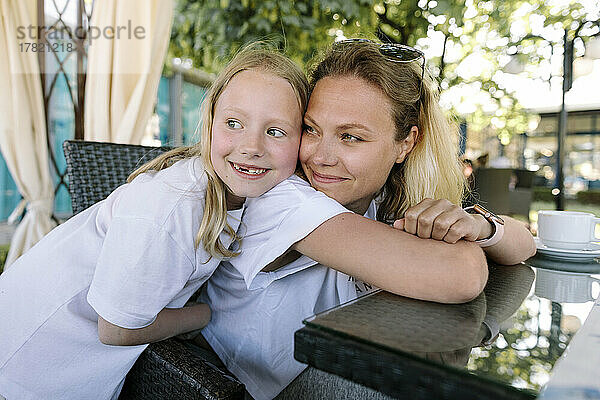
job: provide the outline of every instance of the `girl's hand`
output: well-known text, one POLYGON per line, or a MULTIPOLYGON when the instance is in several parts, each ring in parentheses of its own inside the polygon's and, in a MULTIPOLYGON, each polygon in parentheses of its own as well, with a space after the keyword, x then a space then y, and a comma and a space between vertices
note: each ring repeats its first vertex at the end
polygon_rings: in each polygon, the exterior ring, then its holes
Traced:
POLYGON ((192 340, 196 339, 200 334, 201 336, 202 329, 198 329, 193 331, 177 335, 176 338, 182 340, 192 340))
POLYGON ((422 238, 430 238, 451 243, 455 243, 461 239, 473 241, 490 237, 493 232, 493 226, 483 216, 476 214, 470 214, 466 212, 460 207, 445 199, 435 200, 427 198, 418 204, 408 209, 405 213, 404 218, 397 220, 393 223, 394 228, 402 230, 422 238))
POLYGON ((203 328, 209 323, 211 314, 207 304, 197 303, 198 304, 187 305, 181 308, 165 308, 159 312, 154 321, 146 327, 134 329, 129 329, 120 327, 109 322, 98 316, 98 335, 101 342, 108 345, 128 346, 135 345, 146 344, 162 340, 185 333, 189 333, 203 328))

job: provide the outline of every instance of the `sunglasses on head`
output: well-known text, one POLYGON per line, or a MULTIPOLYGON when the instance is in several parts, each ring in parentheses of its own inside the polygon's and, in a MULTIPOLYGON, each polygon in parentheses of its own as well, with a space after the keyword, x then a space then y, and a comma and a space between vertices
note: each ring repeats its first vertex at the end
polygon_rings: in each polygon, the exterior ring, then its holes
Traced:
POLYGON ((422 51, 406 45, 395 43, 380 43, 369 40, 369 39, 356 38, 354 39, 347 39, 335 42, 334 43, 332 49, 335 51, 343 51, 354 44, 361 43, 367 43, 376 45, 379 51, 388 61, 400 63, 406 63, 416 61, 421 57, 422 61, 421 65, 422 69, 422 73, 420 82, 419 93, 421 96, 424 77, 425 63, 425 57, 422 51))

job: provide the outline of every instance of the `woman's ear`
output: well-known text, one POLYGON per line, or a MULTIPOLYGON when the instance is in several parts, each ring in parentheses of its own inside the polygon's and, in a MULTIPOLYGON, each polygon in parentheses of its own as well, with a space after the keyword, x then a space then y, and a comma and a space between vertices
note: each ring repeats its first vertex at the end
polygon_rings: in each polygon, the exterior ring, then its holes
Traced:
POLYGON ((397 143, 397 149, 398 153, 396 163, 402 163, 405 159, 407 155, 411 152, 415 145, 417 141, 419 135, 419 131, 417 126, 412 126, 410 131, 406 138, 401 141, 402 142, 397 143))

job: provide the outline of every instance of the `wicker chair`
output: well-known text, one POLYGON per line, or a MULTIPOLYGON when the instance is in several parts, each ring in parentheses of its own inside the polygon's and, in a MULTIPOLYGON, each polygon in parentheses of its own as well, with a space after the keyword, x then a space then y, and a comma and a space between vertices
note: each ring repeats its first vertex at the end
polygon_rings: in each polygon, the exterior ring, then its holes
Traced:
MULTIPOLYGON (((174 339, 169 339, 164 341, 150 344, 139 358, 127 376, 120 399, 244 399, 244 385, 227 371, 219 359, 213 354, 191 343, 174 339)), ((68 140, 64 142, 63 147, 67 165, 67 176, 74 215, 108 196, 112 191, 125 182, 129 174, 138 167, 170 149, 166 147, 153 147, 68 140)))

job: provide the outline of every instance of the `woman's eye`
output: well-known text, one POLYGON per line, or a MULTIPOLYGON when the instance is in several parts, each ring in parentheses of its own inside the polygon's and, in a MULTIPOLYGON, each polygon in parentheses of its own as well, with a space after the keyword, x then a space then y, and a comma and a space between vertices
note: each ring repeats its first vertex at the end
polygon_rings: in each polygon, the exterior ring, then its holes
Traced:
POLYGON ((235 129, 239 129, 242 127, 240 122, 239 122, 235 120, 230 119, 226 121, 227 126, 230 128, 235 129))
POLYGON ((267 134, 273 137, 281 137, 286 136, 285 132, 279 129, 275 128, 270 128, 268 129, 267 130, 267 134))
POLYGON ((342 141, 351 142, 359 142, 363 141, 362 139, 358 137, 347 133, 343 133, 341 136, 342 141))
POLYGON ((311 126, 304 124, 303 127, 303 133, 312 134, 316 133, 315 132, 315 131, 311 126))

